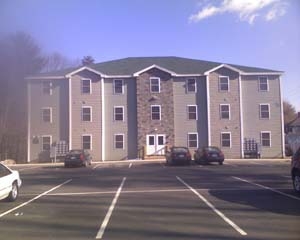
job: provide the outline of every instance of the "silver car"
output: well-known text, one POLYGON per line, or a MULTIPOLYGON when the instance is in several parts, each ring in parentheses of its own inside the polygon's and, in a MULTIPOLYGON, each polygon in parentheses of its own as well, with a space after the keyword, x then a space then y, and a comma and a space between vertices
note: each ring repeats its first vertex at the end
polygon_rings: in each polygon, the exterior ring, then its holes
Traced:
POLYGON ((0 200, 5 199, 9 201, 15 201, 17 198, 19 194, 19 189, 21 186, 22 182, 18 171, 12 170, 9 168, 0 163, 0 200))

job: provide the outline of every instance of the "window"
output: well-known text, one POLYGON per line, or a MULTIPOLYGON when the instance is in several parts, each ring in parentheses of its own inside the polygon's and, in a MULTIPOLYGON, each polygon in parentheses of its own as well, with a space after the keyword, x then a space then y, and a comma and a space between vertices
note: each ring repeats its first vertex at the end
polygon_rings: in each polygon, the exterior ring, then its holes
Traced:
POLYGON ((123 121, 124 119, 124 107, 122 106, 118 107, 114 107, 114 120, 117 121, 123 121))
POLYGON ((82 79, 81 84, 81 90, 82 94, 90 94, 91 92, 91 80, 89 79, 82 79))
POLYGON ((259 77, 259 91, 267 91, 269 90, 268 83, 268 78, 266 77, 259 77))
POLYGON ((84 149, 91 150, 92 148, 92 136, 90 135, 83 135, 82 138, 82 148, 84 149))
POLYGON ((115 79, 114 82, 114 94, 123 94, 123 87, 124 83, 123 85, 123 80, 121 79, 115 79))
POLYGON ((270 111, 269 107, 269 104, 260 104, 260 118, 263 119, 268 119, 270 118, 270 114, 269 109, 270 111))
POLYGON ((219 90, 222 91, 229 91, 229 77, 225 76, 220 76, 219 79, 219 90))
POLYGON ((190 78, 192 79, 187 79, 187 84, 186 82, 187 87, 187 91, 188 93, 191 92, 195 93, 196 91, 196 79, 190 78))
POLYGON ((124 134, 116 134, 114 140, 115 138, 115 144, 114 144, 116 149, 124 149, 124 134))
POLYGON ((44 95, 52 95, 52 82, 50 81, 43 81, 42 84, 42 91, 44 95))
POLYGON ((160 78, 153 77, 151 78, 150 79, 150 88, 152 93, 159 93, 160 91, 160 78))
POLYGON ((188 133, 188 147, 193 148, 198 148, 198 133, 188 133))
POLYGON ((261 132, 261 145, 264 147, 271 147, 271 133, 269 132, 261 132))
POLYGON ((187 108, 188 116, 188 120, 197 120, 197 105, 188 105, 187 108))
POLYGON ((221 133, 221 146, 224 147, 231 147, 231 133, 221 133))
POLYGON ((220 118, 223 119, 230 119, 230 105, 228 104, 221 104, 220 107, 220 118))
POLYGON ((90 107, 85 107, 87 106, 83 107, 82 108, 82 121, 84 121, 91 122, 92 120, 92 108, 90 107))
POLYGON ((51 138, 53 137, 49 136, 42 136, 42 151, 50 151, 51 143, 52 139, 51 138))
POLYGON ((157 105, 153 105, 152 107, 151 105, 151 119, 154 120, 161 120, 161 106, 157 105))
POLYGON ((42 111, 42 121, 45 122, 50 122, 51 124, 52 120, 52 108, 43 108, 42 111))

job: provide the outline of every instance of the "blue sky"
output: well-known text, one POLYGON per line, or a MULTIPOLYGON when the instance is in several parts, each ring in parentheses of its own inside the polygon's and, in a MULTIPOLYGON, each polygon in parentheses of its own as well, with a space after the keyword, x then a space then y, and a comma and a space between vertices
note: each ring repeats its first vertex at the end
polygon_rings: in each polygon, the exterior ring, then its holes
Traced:
POLYGON ((71 59, 80 59, 86 55, 92 55, 97 62, 133 56, 176 56, 251 66, 262 67, 285 71, 282 80, 284 97, 295 106, 297 111, 300 111, 300 0, 294 0, 147 0, 4 0, 0 0, 0 34, 22 30, 31 34, 46 53, 59 52, 71 59))

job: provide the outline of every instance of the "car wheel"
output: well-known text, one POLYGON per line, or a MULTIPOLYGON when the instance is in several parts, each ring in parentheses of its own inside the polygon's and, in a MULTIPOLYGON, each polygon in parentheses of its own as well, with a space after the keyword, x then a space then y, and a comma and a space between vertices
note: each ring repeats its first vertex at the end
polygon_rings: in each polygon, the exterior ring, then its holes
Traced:
POLYGON ((293 178, 293 186, 295 191, 299 194, 300 194, 300 175, 295 175, 293 178))
POLYGON ((8 201, 11 201, 12 202, 16 200, 18 196, 19 190, 17 182, 14 182, 12 185, 12 189, 8 197, 8 201))

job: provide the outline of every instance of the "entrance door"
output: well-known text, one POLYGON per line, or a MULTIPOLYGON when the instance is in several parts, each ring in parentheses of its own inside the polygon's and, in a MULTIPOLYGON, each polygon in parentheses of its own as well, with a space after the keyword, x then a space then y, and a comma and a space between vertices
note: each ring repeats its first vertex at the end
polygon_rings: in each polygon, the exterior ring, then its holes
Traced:
POLYGON ((165 135, 163 134, 158 134, 154 135, 147 135, 147 155, 164 155, 165 153, 165 148, 164 150, 165 144, 165 135))

